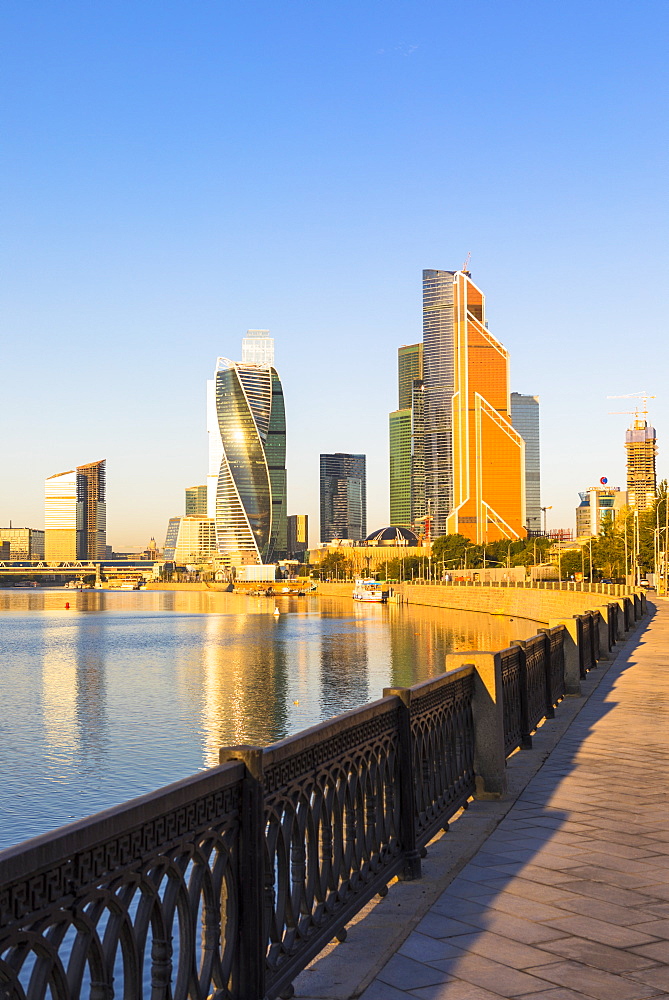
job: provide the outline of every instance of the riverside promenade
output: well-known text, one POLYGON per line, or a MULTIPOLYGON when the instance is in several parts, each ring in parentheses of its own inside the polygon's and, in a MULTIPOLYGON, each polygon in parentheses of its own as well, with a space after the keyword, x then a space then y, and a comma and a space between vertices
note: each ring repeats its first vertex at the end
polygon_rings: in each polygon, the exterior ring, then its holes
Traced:
POLYGON ((669 602, 653 598, 648 615, 583 682, 582 696, 564 699, 557 711, 536 733, 532 749, 519 751, 508 760, 509 794, 501 801, 476 801, 451 824, 450 831, 429 846, 421 880, 392 884, 386 897, 368 906, 341 943, 335 944, 294 981, 298 1000, 497 1000, 502 997, 523 1000, 641 1000, 648 997, 669 997, 669 602))

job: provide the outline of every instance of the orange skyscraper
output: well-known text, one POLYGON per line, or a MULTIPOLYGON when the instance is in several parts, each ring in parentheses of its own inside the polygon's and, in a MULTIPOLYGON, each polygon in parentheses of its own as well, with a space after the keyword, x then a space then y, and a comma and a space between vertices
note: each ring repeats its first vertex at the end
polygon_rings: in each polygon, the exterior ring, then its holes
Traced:
POLYGON ((425 451, 426 496, 432 539, 443 534, 460 533, 477 543, 524 536, 524 441, 511 424, 508 351, 486 329, 484 296, 466 271, 423 271, 425 451))

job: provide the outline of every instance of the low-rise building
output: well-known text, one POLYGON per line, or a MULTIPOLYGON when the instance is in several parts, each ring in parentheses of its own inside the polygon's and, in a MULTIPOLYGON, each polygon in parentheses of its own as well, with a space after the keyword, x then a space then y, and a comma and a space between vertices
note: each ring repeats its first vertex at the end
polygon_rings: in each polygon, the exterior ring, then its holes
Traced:
POLYGON ((10 528, 0 528, 0 544, 9 542, 9 553, 5 558, 12 561, 30 561, 43 560, 45 556, 45 531, 37 529, 8 527, 10 528))
POLYGON ((576 510, 576 537, 597 536, 606 521, 613 524, 621 511, 628 506, 628 493, 617 488, 611 488, 601 485, 579 493, 580 503, 576 510))
POLYGON ((201 516, 181 516, 172 518, 169 522, 164 549, 164 560, 182 565, 200 563, 209 559, 216 551, 216 532, 214 519, 201 516))

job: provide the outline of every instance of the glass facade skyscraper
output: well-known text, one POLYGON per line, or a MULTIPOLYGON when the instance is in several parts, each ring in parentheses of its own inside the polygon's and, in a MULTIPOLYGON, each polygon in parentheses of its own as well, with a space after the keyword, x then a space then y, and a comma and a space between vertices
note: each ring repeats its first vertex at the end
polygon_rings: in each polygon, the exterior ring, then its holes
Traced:
POLYGON ((511 392, 511 417, 513 425, 525 442, 525 525, 530 532, 541 531, 540 468, 540 448, 539 397, 511 392))
POLYGON ((509 366, 508 351, 487 331, 484 296, 466 271, 423 271, 423 347, 425 486, 427 511, 431 524, 430 537, 458 532, 478 543, 524 535, 525 506, 524 493, 524 440, 511 424, 508 382, 509 366))
POLYGON ((286 477, 285 458, 286 436, 283 392, 279 377, 273 366, 237 363, 219 357, 214 382, 213 402, 215 407, 217 433, 210 425, 210 454, 221 454, 216 487, 214 513, 218 551, 238 563, 269 563, 285 555, 287 546, 286 527, 286 477))
POLYGON ((363 541, 366 535, 366 456, 361 454, 333 453, 335 454, 320 454, 320 542, 329 542, 336 538, 363 541))
POLYGON ((106 460, 99 460, 50 477, 45 482, 45 556, 46 560, 104 559, 106 554, 106 460))
POLYGON ((207 516, 207 485, 198 485, 185 489, 185 516, 207 516))
POLYGON ((425 515, 424 442, 423 375, 423 343, 401 346, 398 350, 398 409, 389 415, 390 464, 390 525, 415 528, 425 515))

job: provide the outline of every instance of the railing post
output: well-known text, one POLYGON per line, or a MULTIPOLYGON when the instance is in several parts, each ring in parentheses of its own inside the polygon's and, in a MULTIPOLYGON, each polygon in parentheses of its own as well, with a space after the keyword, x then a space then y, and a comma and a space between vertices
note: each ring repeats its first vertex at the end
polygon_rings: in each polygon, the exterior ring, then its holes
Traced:
POLYGON ((599 638, 599 659, 604 660, 609 659, 608 653, 611 648, 610 636, 611 632, 609 625, 610 606, 607 604, 598 606, 599 616, 597 623, 599 638))
POLYGON ((273 897, 273 874, 266 870, 264 828, 263 748, 241 745, 221 748, 219 752, 219 764, 234 760, 242 761, 246 767, 242 799, 243 807, 240 819, 240 842, 239 929, 239 995, 252 1000, 261 1000, 265 995, 266 950, 273 897))
POLYGON ((411 729, 410 710, 412 691, 408 688, 384 688, 382 697, 395 696, 400 700, 399 717, 399 740, 400 754, 399 758, 400 778, 399 802, 400 806, 400 834, 404 858, 403 870, 398 876, 400 880, 410 881, 421 878, 421 858, 416 843, 416 815, 415 758, 411 729))
POLYGON ((550 628, 560 625, 565 627, 564 638, 564 665, 565 695, 577 696, 581 695, 581 684, 580 661, 578 645, 578 635, 576 618, 571 619, 556 619, 548 621, 550 628))
POLYGON ((445 670, 449 671, 463 665, 474 665, 474 691, 472 701, 472 708, 474 731, 474 765, 476 789, 475 799, 498 799, 505 795, 507 788, 505 767, 504 730, 501 658, 500 652, 467 652, 462 654, 452 653, 446 655, 445 670))
POLYGON ((553 690, 552 675, 551 639, 549 630, 545 629, 539 629, 538 633, 543 635, 543 657, 545 688, 545 699, 546 719, 553 719, 555 716, 555 704, 556 698, 553 690))
POLYGON ((532 737, 530 732, 529 723, 528 693, 527 672, 526 644, 524 640, 511 640, 510 646, 517 646, 519 650, 520 700, 521 718, 521 736, 520 749, 532 749, 532 737))

